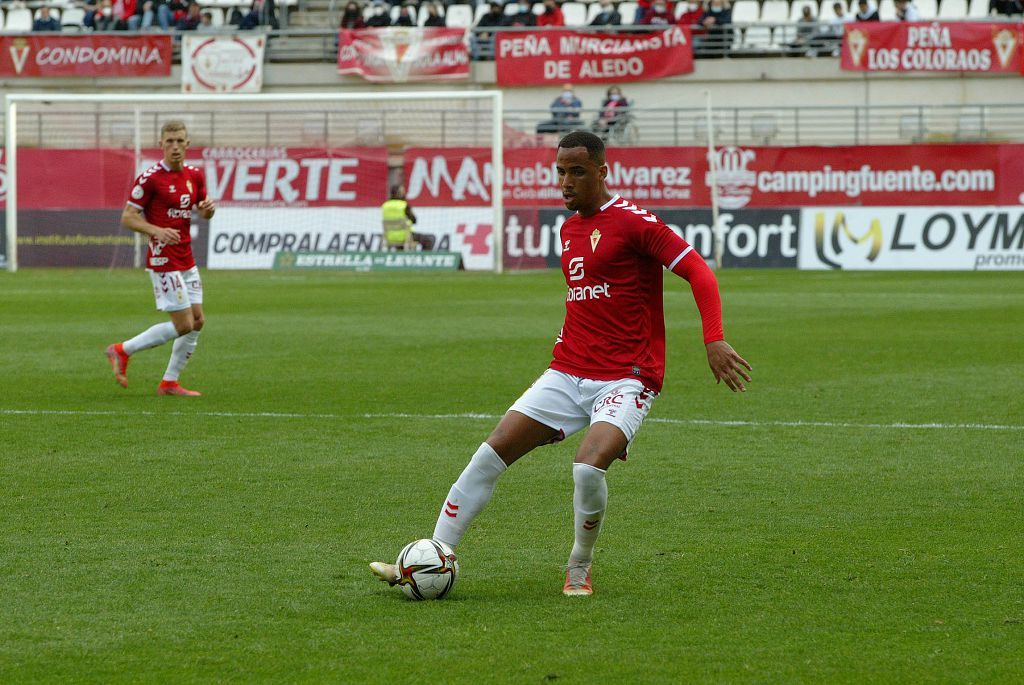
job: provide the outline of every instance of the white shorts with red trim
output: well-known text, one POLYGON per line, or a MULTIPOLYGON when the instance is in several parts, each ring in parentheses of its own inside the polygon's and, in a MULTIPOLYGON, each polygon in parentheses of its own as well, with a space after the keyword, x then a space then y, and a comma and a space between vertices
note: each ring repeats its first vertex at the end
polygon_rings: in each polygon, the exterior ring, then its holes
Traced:
POLYGON ((645 387, 639 380, 631 378, 609 381, 590 380, 548 368, 535 382, 510 408, 560 432, 555 443, 599 421, 609 423, 619 428, 627 438, 627 451, 658 394, 645 387))
POLYGON ((157 309, 164 312, 172 312, 187 309, 193 304, 202 304, 202 283, 197 266, 184 271, 174 271, 162 272, 148 271, 151 277, 157 309))

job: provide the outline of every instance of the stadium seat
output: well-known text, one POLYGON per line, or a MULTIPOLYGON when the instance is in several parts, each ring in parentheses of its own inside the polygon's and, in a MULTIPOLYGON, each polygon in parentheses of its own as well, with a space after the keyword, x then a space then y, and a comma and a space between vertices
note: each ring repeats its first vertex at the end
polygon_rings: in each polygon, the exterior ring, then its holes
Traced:
POLYGON ((4 28, 5 18, 5 13, 1 7, 0 9, 0 30, 1 32, 4 28))
POLYGON ((732 19, 734 23, 738 23, 757 22, 760 17, 760 8, 756 0, 737 0, 732 7, 732 19))
POLYGON ((208 6, 202 8, 202 12, 209 12, 211 15, 211 24, 216 27, 223 26, 225 21, 225 14, 223 9, 219 7, 208 6))
POLYGON ((772 23, 783 23, 789 21, 789 7, 786 0, 765 0, 761 10, 760 21, 772 23))
POLYGON ((622 22, 625 25, 633 24, 637 8, 637 2, 628 1, 619 3, 618 8, 617 8, 621 16, 622 22))
POLYGON ((67 7, 64 11, 61 17, 61 23, 63 27, 82 29, 85 16, 85 10, 79 7, 67 7))
POLYGON ((589 25, 594 19, 600 13, 602 9, 598 2, 590 2, 587 6, 588 9, 587 14, 586 23, 589 25))
POLYGON ((32 11, 27 8, 23 7, 15 7, 7 10, 5 25, 5 31, 11 32, 24 31, 31 31, 33 23, 32 11))
POLYGON ((816 0, 794 0, 790 9, 789 21, 797 22, 801 18, 802 14, 802 9, 805 5, 811 7, 812 14, 816 19, 819 15, 819 8, 816 0))
POLYGON ((936 0, 913 0, 914 4, 917 8, 920 14, 922 20, 931 20, 936 18, 938 12, 936 2, 936 0))
POLYGON ((534 14, 538 16, 544 13, 545 7, 542 2, 538 2, 533 4, 531 9, 534 14))
POLYGON ((485 2, 482 2, 477 5, 474 13, 473 22, 474 26, 479 22, 482 16, 489 12, 490 8, 489 4, 485 2))
POLYGON ((580 2, 565 2, 561 7, 567 27, 577 27, 587 25, 586 16, 586 6, 580 2))
POLYGON ((881 21, 896 21, 896 14, 894 0, 880 0, 878 8, 879 16, 881 21))
POLYGON ((979 19, 989 17, 989 0, 971 0, 968 15, 969 18, 974 18, 979 19))
POLYGON ((471 26, 473 22, 473 9, 468 5, 463 5, 460 4, 448 6, 446 14, 446 26, 452 28, 467 28, 471 26))
POLYGON ((968 15, 968 4, 967 0, 942 0, 938 10, 938 19, 954 20, 966 18, 968 15))

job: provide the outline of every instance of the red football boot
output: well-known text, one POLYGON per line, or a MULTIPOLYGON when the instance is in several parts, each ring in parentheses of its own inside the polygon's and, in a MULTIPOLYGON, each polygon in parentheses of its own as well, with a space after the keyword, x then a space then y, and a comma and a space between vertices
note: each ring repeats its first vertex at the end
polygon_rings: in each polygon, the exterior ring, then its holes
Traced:
POLYGON ((110 344, 106 349, 106 354, 114 372, 115 381, 124 388, 128 388, 127 375, 127 369, 130 357, 124 352, 122 343, 110 344))
POLYGON ((187 389, 183 387, 176 381, 167 381, 165 380, 160 382, 157 393, 160 396, 171 395, 187 397, 195 397, 202 396, 200 392, 187 389))

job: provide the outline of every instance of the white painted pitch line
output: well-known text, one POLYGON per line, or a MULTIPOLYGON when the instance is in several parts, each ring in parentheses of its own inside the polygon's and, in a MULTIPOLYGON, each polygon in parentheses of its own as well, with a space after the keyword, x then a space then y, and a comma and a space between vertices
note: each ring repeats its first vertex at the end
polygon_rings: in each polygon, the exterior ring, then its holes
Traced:
MULTIPOLYGON (((211 411, 199 412, 165 411, 65 410, 0 409, 0 415, 17 416, 116 416, 121 417, 144 416, 188 416, 232 418, 311 419, 345 420, 354 418, 373 419, 482 420, 499 420, 500 415, 477 413, 423 414, 409 413, 369 413, 348 415, 328 413, 252 412, 223 412, 211 411)), ((972 423, 911 423, 905 422, 867 423, 829 421, 770 421, 649 418, 648 423, 679 425, 700 425, 724 427, 765 427, 822 428, 900 430, 965 430, 1024 431, 1024 425, 972 423)))

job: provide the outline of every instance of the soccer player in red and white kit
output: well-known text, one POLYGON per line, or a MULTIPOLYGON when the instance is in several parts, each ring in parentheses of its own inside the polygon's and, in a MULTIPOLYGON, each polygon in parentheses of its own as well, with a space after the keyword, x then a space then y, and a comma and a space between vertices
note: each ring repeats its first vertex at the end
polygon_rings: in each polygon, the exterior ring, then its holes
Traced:
POLYGON ((159 395, 197 396, 201 393, 183 388, 177 380, 196 347, 199 334, 205 322, 202 305, 202 282, 192 253, 190 227, 193 208, 205 219, 211 219, 216 209, 214 202, 207 197, 205 178, 201 169, 185 163, 185 153, 190 143, 184 121, 168 121, 161 128, 160 144, 164 159, 136 177, 122 216, 122 225, 149 238, 146 266, 151 278, 157 309, 168 313, 170 321, 153 326, 133 338, 108 346, 106 353, 113 369, 116 382, 127 388, 127 365, 132 354, 174 340, 170 361, 157 391, 159 395))
MULTIPOLYGON (((569 556, 563 593, 568 596, 589 596, 593 592, 590 574, 593 551, 604 517, 607 501, 606 471, 617 458, 623 458, 662 386, 665 363, 665 334, 663 312, 663 266, 689 282, 701 316, 708 362, 715 378, 734 391, 744 391, 751 366, 724 340, 718 282, 702 257, 657 217, 607 190, 604 143, 590 132, 575 131, 565 136, 558 144, 556 168, 566 208, 576 211, 561 227, 562 269, 568 286, 564 326, 556 339, 551 367, 512 405, 451 488, 437 521, 432 538, 454 550, 476 515, 487 505, 499 476, 515 461, 538 446, 558 441, 589 426, 573 463, 575 541, 569 556)), ((375 561, 370 568, 379 578, 393 585, 404 582, 395 565, 375 561)))

